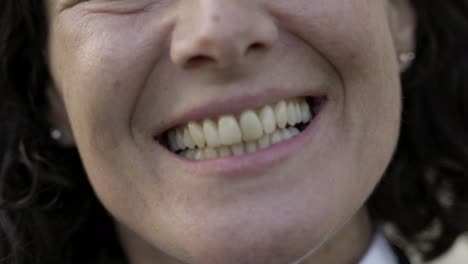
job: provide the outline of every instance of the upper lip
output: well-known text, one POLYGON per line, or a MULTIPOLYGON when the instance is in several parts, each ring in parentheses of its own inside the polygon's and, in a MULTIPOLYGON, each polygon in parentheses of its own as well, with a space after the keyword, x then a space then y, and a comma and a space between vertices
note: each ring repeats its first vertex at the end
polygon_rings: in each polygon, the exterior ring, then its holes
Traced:
POLYGON ((285 88, 279 89, 275 88, 263 90, 261 93, 253 94, 243 94, 238 96, 222 97, 202 105, 196 105, 190 108, 182 114, 162 124, 154 130, 155 138, 160 136, 165 132, 171 129, 187 123, 191 121, 196 121, 205 119, 218 117, 223 115, 239 113, 240 112, 247 109, 254 109, 261 106, 279 101, 279 100, 300 97, 326 97, 326 87, 305 87, 301 89, 291 89, 285 88))

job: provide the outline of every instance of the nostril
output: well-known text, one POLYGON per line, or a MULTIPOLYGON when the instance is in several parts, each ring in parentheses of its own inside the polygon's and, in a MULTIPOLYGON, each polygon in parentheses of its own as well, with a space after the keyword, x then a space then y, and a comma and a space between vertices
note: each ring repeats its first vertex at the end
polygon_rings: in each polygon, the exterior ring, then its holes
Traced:
POLYGON ((246 55, 250 54, 248 53, 253 53, 261 51, 265 49, 266 49, 266 45, 260 42, 256 42, 252 44, 251 44, 246 51, 246 55))
POLYGON ((262 49, 266 46, 265 45, 259 42, 252 44, 250 47, 251 50, 255 50, 262 49))
POLYGON ((202 55, 198 55, 192 57, 187 60, 186 65, 187 68, 196 67, 198 67, 206 64, 215 63, 215 60, 212 58, 208 56, 202 55))

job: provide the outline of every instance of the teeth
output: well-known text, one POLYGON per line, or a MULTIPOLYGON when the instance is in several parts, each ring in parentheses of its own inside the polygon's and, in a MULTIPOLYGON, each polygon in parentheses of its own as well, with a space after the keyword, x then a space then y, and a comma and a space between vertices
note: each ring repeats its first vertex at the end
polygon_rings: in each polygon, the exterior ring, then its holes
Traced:
POLYGON ((235 156, 237 156, 241 155, 245 153, 244 146, 244 144, 242 143, 238 143, 240 144, 236 144, 232 146, 231 147, 232 154, 235 156))
POLYGON ((300 105, 300 102, 296 101, 294 104, 296 112, 296 119, 297 123, 301 123, 302 121, 302 113, 300 105))
POLYGON ((204 160, 205 158, 204 151, 199 149, 197 150, 196 150, 194 155, 193 156, 195 160, 204 160))
POLYGON ((212 148, 205 148, 204 151, 204 156, 206 159, 210 159, 217 158, 218 156, 218 154, 216 150, 212 148))
POLYGON ((246 143, 238 143, 231 146, 223 146, 216 148, 212 148, 208 147, 201 149, 187 149, 180 152, 180 155, 188 159, 198 160, 215 159, 219 157, 224 158, 222 157, 239 156, 245 154, 256 152, 258 150, 266 148, 274 144, 287 140, 289 140, 297 136, 300 132, 297 128, 293 127, 288 127, 290 128, 276 130, 271 134, 264 134, 259 140, 250 141, 246 143))
POLYGON ((173 130, 168 133, 168 139, 170 148, 172 151, 176 151, 181 149, 182 148, 178 145, 176 136, 176 132, 177 131, 173 130))
POLYGON ((222 144, 221 143, 216 125, 212 120, 206 119, 203 123, 203 130, 208 147, 217 147, 222 144))
POLYGON ((273 104, 264 106, 257 109, 248 109, 237 115, 228 115, 222 116, 216 119, 206 119, 198 122, 192 121, 175 129, 168 131, 167 136, 167 141, 169 149, 174 152, 181 151, 180 155, 187 155, 194 159, 203 159, 221 157, 225 157, 233 155, 241 155, 245 153, 250 153, 296 136, 301 132, 294 126, 300 123, 307 123, 311 121, 313 117, 310 108, 304 97, 287 100, 281 100, 273 104), (189 152, 190 149, 195 150, 203 150, 189 152))
POLYGON ((240 116, 240 124, 242 132, 242 139, 245 141, 249 141, 258 139, 262 136, 263 132, 263 127, 261 122, 258 116, 254 111, 250 110, 243 112, 240 116))
POLYGON ((235 117, 231 115, 227 116, 224 116, 220 118, 218 122, 219 136, 222 144, 226 146, 227 146, 242 142, 242 133, 238 123, 235 117))
POLYGON ((265 133, 267 134, 271 134, 276 128, 276 123, 275 114, 271 106, 267 105, 262 108, 260 112, 260 117, 263 127, 265 133))
POLYGON ((296 135, 300 134, 300 132, 297 128, 293 127, 292 127, 288 128, 288 129, 292 136, 293 137, 298 136, 296 135))
POLYGON ((305 123, 309 122, 312 118, 312 114, 310 110, 310 108, 306 101, 305 100, 300 103, 300 104, 302 120, 303 123, 305 123))
POLYGON ((288 120, 288 115, 287 106, 286 102, 282 100, 275 105, 275 113, 277 125, 280 128, 285 128, 288 120))
POLYGON ((292 135, 288 129, 283 129, 279 132, 281 132, 282 140, 288 140, 292 138, 292 135))
POLYGON ((185 148, 184 139, 184 134, 182 129, 180 128, 176 130, 176 139, 177 145, 178 145, 180 149, 184 149, 185 148))
POLYGON ((190 122, 188 125, 188 130, 190 134, 190 135, 197 146, 198 148, 202 148, 204 147, 206 142, 205 141, 204 134, 202 126, 195 122, 190 122))
POLYGON ((252 153, 256 151, 257 149, 257 142, 255 141, 251 141, 246 143, 245 144, 245 149, 247 153, 252 153))
POLYGON ((298 120, 296 120, 297 116, 296 114, 296 110, 294 102, 289 102, 287 106, 287 122, 290 126, 294 126, 298 120))
POLYGON ((224 147, 220 147, 218 150, 219 157, 227 157, 232 156, 231 148, 226 146, 224 147))
POLYGON ((181 153, 181 155, 185 157, 185 158, 192 159, 193 159, 196 153, 196 151, 191 149, 190 150, 186 150, 181 153))
POLYGON ((282 141, 282 134, 280 130, 276 130, 271 136, 271 144, 276 144, 282 141))
POLYGON ((268 134, 264 134, 264 136, 258 140, 258 145, 259 149, 263 149, 269 147, 270 145, 270 137, 272 137, 268 134))
POLYGON ((191 149, 193 149, 195 146, 195 144, 193 140, 191 135, 190 135, 188 127, 187 126, 184 130, 183 142, 185 146, 186 146, 191 149))

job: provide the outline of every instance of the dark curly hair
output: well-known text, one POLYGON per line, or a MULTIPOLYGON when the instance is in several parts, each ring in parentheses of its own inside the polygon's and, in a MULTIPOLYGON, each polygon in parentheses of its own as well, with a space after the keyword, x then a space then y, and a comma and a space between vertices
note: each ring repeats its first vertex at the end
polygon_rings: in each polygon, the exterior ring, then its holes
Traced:
MULTIPOLYGON (((47 43, 47 24, 43 1, 33 0, 1 0, 0 5, 0 235, 0 263, 17 264, 42 263, 52 264, 77 263, 124 263, 125 258, 117 241, 111 218, 98 201, 87 179, 76 148, 61 147, 51 140, 47 118, 48 104, 45 91, 50 80, 44 51, 47 43)), ((368 204, 374 220, 392 224, 398 229, 401 236, 427 259, 435 258, 446 251, 462 233, 468 230, 468 0, 411 0, 417 15, 417 58, 411 68, 402 75, 404 106, 401 133, 396 153, 384 177, 372 195, 368 204)))

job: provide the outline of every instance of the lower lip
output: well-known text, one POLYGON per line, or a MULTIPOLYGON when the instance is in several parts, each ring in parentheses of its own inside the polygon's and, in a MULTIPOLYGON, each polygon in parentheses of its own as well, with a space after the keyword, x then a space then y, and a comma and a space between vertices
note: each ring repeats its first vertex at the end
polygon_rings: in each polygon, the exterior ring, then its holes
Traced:
POLYGON ((226 178, 241 177, 249 175, 255 175, 255 173, 269 168, 276 164, 283 162, 296 153, 306 145, 314 145, 313 141, 316 137, 316 128, 324 117, 327 110, 328 103, 324 103, 320 109, 319 113, 301 133, 292 139, 280 142, 269 147, 252 153, 248 153, 238 156, 232 156, 228 157, 204 160, 194 160, 185 158, 170 151, 161 145, 158 144, 165 152, 170 154, 175 163, 176 168, 180 168, 192 175, 200 175, 204 177, 226 178))

